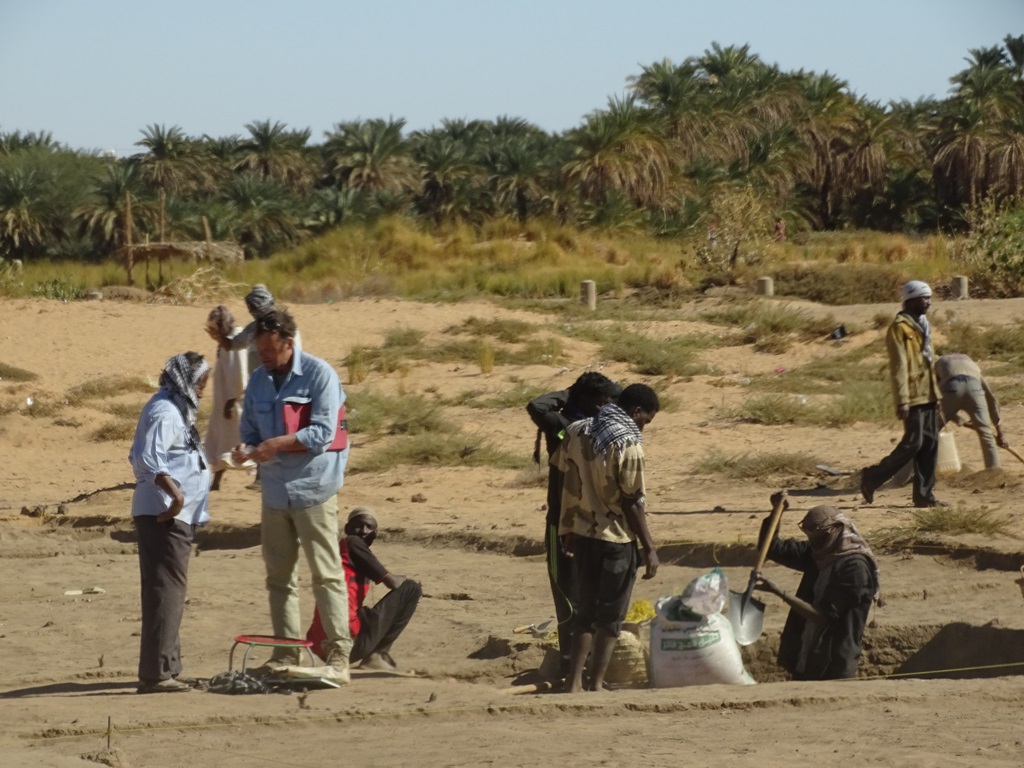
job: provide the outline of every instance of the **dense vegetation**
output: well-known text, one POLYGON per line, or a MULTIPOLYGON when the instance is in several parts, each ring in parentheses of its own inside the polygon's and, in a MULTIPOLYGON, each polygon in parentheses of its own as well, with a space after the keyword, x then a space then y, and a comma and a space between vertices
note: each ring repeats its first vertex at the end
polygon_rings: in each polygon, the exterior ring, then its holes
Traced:
MULTIPOLYGON (((1024 189, 1024 36, 1007 36, 1001 45, 971 51, 946 99, 880 104, 850 93, 845 82, 830 73, 782 72, 743 46, 718 46, 677 64, 665 59, 628 78, 630 93, 591 113, 579 127, 554 136, 520 119, 446 120, 437 128, 407 133, 402 119, 372 119, 339 123, 316 145, 309 132, 270 119, 247 124, 246 135, 190 137, 176 126, 152 125, 142 130, 138 155, 115 159, 59 146, 47 133, 0 133, 0 259, 98 261, 108 258, 133 231, 134 241, 204 240, 206 223, 214 239, 237 241, 250 257, 262 257, 343 225, 401 218, 434 235, 489 227, 521 232, 539 221, 554 229, 622 233, 689 241, 698 260, 733 259, 754 232, 770 239, 777 218, 787 223, 789 235, 854 228, 900 233, 969 232, 983 219, 999 237, 1001 216, 1010 215, 1010 230, 1022 234, 1016 200, 1024 189)), ((1021 269, 1017 252, 1002 253, 980 233, 975 238, 1016 275, 1021 269)), ((1002 288, 1016 290, 1012 278, 1002 288)))

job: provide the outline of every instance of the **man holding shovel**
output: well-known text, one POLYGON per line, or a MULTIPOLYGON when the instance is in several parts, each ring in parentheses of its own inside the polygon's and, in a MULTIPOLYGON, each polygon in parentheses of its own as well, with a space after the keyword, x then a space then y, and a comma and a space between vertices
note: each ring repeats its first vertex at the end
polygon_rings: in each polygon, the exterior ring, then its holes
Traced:
MULTIPOLYGON (((856 675, 862 640, 872 602, 877 598, 879 587, 878 570, 872 551, 849 518, 834 507, 822 505, 811 508, 799 525, 808 540, 773 538, 767 553, 768 559, 803 573, 794 598, 759 573, 756 588, 777 595, 791 607, 780 640, 778 663, 797 680, 828 680, 850 678, 856 675)), ((762 523, 761 538, 767 537, 770 526, 770 517, 762 523)), ((783 509, 788 508, 788 501, 783 501, 783 509)))

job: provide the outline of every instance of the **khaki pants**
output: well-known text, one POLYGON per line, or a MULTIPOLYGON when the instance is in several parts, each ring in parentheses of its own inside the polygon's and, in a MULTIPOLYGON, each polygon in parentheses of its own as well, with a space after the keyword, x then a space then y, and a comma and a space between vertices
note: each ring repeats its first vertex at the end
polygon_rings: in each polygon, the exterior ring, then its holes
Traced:
MULTIPOLYGON (((327 639, 322 647, 327 655, 336 649, 347 659, 353 647, 349 627, 347 586, 344 579, 338 543, 337 498, 333 496, 322 504, 300 509, 274 509, 263 505, 261 517, 261 538, 273 634, 278 637, 303 638, 305 634, 301 631, 297 585, 299 547, 303 549, 310 570, 314 597, 327 639)), ((278 661, 298 663, 298 654, 276 648, 271 658, 278 661)))

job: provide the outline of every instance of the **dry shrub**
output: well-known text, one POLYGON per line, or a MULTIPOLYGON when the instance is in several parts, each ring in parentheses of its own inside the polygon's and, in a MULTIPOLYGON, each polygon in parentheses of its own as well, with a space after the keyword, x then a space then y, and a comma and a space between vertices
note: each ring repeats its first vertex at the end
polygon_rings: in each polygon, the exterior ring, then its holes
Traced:
POLYGON ((845 243, 837 255, 837 260, 841 263, 861 263, 864 259, 864 247, 859 243, 845 243))
POLYGON ((887 246, 883 252, 883 260, 888 263, 902 262, 908 258, 910 254, 910 249, 908 244, 903 241, 897 241, 887 246))
POLYGON ((248 289, 248 285, 230 282, 224 278, 217 267, 202 267, 188 276, 176 279, 155 291, 149 299, 150 303, 191 306, 198 305, 216 305, 243 295, 248 289))
POLYGON ((147 301, 150 295, 148 291, 134 286, 130 286, 110 285, 100 289, 104 300, 141 303, 147 301))
POLYGON ((90 435, 90 440, 97 442, 104 442, 127 441, 132 439, 134 435, 136 424, 130 421, 124 420, 118 420, 106 424, 94 430, 90 435))

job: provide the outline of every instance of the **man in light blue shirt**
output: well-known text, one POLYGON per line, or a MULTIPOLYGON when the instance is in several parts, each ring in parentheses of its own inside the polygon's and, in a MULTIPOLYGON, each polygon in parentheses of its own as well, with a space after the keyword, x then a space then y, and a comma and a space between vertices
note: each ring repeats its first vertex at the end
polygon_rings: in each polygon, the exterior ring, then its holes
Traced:
POLYGON ((188 568, 195 527, 206 522, 210 477, 196 423, 198 406, 210 373, 205 359, 193 351, 171 357, 160 377, 160 387, 141 411, 129 458, 137 482, 132 497, 132 515, 137 534, 141 587, 141 621, 138 693, 188 692, 191 686, 179 677, 182 672, 179 632, 184 610, 188 568))
MULTIPOLYGON (((256 343, 262 365, 252 372, 246 391, 240 433, 243 443, 232 452, 235 463, 250 459, 260 464, 262 492, 261 537, 273 632, 276 637, 301 638, 297 578, 299 547, 305 551, 311 575, 315 600, 328 638, 325 647, 335 682, 349 682, 348 659, 352 644, 348 623, 348 599, 338 547, 337 494, 342 485, 349 450, 335 442, 344 395, 336 372, 324 361, 300 350, 293 342, 297 331, 294 319, 286 310, 274 307, 256 319, 256 343), (285 413, 300 413, 296 423, 286 425, 285 413)), ((274 648, 271 664, 296 664, 299 660, 294 649, 274 648)))

